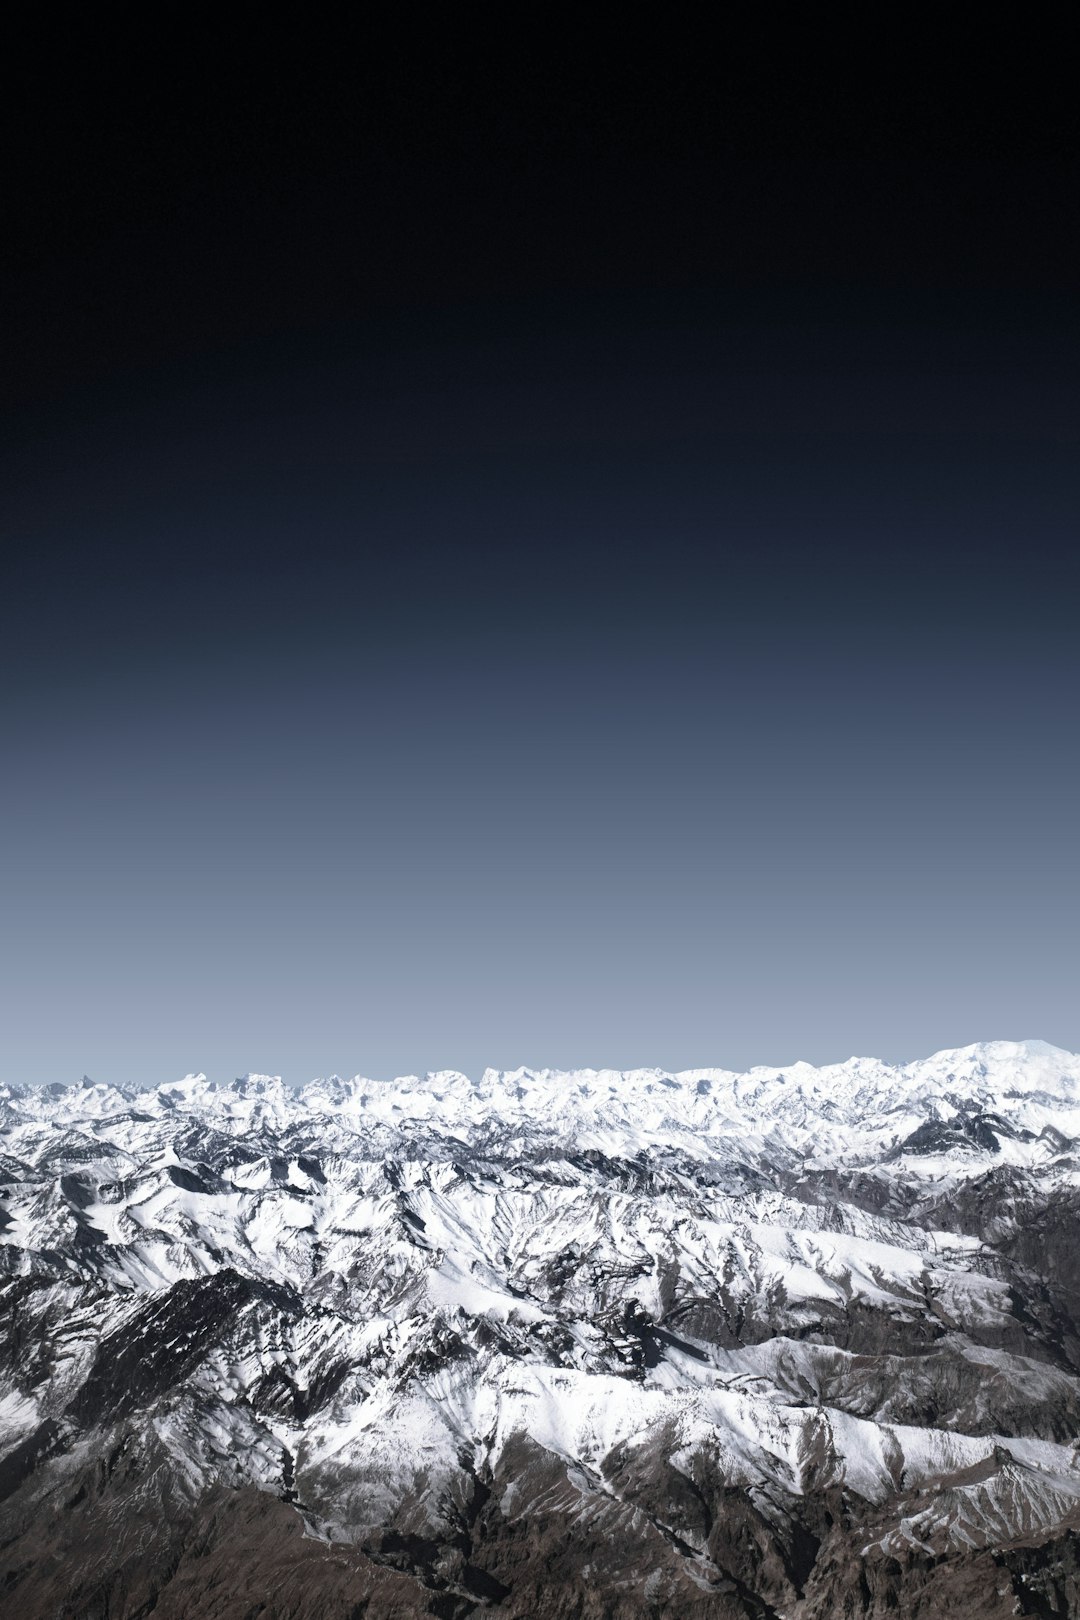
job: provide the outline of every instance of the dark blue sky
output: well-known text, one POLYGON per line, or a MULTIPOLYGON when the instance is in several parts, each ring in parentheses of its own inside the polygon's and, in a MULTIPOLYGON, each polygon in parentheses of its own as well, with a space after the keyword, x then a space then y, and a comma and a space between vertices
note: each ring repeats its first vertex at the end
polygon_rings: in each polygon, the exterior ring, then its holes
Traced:
POLYGON ((594 104, 568 79, 491 92, 490 63, 447 92, 443 68, 381 86, 375 114, 319 66, 300 66, 288 105, 196 65, 161 91, 105 97, 106 74, 29 144, 19 253, 9 275, 3 476, 7 574, 0 613, 4 858, 0 881, 0 1080, 161 1080, 184 1070, 390 1073, 489 1064, 744 1065, 871 1052, 895 1058, 980 1038, 1034 1036, 1080 1046, 1078 987, 1077 315, 1070 169, 1048 123, 877 124, 859 99, 797 131, 754 98, 718 124, 703 85, 661 74, 644 120, 629 57, 594 104), (559 135, 545 147, 532 138, 555 105, 559 135))

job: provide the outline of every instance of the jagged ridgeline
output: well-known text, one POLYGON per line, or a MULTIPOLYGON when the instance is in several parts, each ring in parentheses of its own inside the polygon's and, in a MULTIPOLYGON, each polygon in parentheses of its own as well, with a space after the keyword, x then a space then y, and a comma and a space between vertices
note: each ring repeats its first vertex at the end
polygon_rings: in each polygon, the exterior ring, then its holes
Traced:
POLYGON ((100 1085, 0 1093, 0 1588, 3 1611, 24 1620, 346 1620, 440 1616, 830 1620, 1080 1615, 1080 1058, 1035 1042, 976 1045, 899 1068, 864 1059, 822 1069, 529 1073, 319 1082, 297 1093, 259 1076, 218 1088, 199 1077, 138 1094, 100 1085))

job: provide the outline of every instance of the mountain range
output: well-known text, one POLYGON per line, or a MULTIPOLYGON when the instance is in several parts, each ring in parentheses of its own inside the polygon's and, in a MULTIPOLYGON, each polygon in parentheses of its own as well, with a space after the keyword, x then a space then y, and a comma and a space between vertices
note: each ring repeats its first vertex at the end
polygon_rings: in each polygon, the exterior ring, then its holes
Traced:
POLYGON ((141 1091, 101 1084, 0 1089, 0 1595, 21 1620, 413 1620, 638 1620, 936 1620, 942 1616, 1080 1616, 1080 1057, 1040 1042, 996 1041, 897 1066, 873 1059, 773 1069, 517 1071, 318 1081, 296 1091, 265 1075, 218 1085, 199 1075, 141 1091))

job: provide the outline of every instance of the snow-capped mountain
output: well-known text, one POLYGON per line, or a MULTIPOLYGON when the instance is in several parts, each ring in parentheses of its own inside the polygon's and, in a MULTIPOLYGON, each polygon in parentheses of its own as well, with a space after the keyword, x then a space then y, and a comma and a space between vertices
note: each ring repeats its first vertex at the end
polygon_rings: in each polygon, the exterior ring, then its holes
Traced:
POLYGON ((862 1058, 823 1068, 535 1072, 317 1081, 297 1093, 262 1075, 218 1086, 197 1075, 141 1093, 101 1084, 0 1091, 0 1592, 23 1617, 406 1617, 414 1615, 780 1617, 1080 1615, 1080 1058, 1039 1042, 989 1042, 900 1067, 862 1058))

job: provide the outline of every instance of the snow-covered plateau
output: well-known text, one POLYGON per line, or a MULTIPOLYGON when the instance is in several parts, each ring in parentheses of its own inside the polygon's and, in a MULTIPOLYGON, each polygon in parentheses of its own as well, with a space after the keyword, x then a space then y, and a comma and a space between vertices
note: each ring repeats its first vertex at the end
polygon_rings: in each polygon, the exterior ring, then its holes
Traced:
POLYGON ((989 1042, 897 1067, 876 1060, 749 1070, 436 1073, 387 1081, 324 1079, 295 1092, 265 1075, 217 1086, 199 1075, 139 1092, 100 1084, 0 1090, 0 1594, 23 1620, 344 1619, 426 1616, 832 1620, 836 1617, 1080 1616, 1080 1057, 1039 1042, 989 1042))

